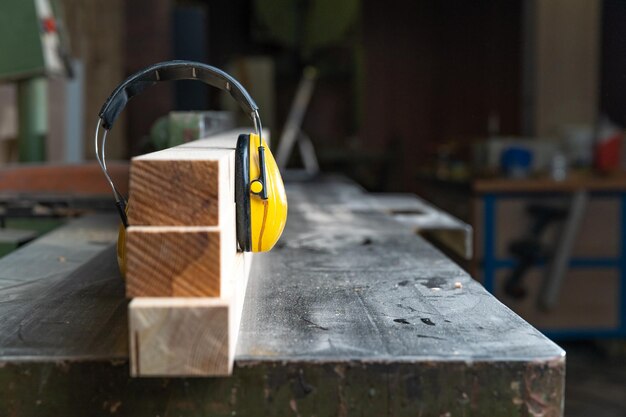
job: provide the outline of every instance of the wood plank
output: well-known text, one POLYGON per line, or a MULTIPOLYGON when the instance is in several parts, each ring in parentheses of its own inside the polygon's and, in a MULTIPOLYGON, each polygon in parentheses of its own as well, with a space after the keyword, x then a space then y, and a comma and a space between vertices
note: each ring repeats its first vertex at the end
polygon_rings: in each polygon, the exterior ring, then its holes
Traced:
MULTIPOLYGON (((366 193, 346 181, 320 178, 313 182, 287 185, 290 213, 283 238, 271 253, 254 255, 231 378, 158 379, 129 377, 125 300, 112 246, 100 245, 101 261, 74 272, 95 256, 84 239, 66 238, 77 242, 63 251, 69 261, 52 273, 56 282, 72 281, 36 312, 45 296, 21 286, 14 289, 13 301, 2 299, 0 317, 11 317, 11 308, 22 307, 21 317, 5 325, 0 321, 1 336, 12 335, 11 349, 5 349, 5 339, 0 338, 0 380, 12 382, 0 386, 0 415, 82 416, 94 411, 96 415, 122 414, 141 417, 159 415, 278 415, 294 408, 301 415, 432 415, 523 416, 531 414, 561 415, 566 358, 563 351, 503 305, 451 261, 390 216, 374 212, 356 212, 333 203, 347 195, 354 199, 366 193), (19 341, 14 329, 33 312, 38 329, 19 341), (54 339, 41 340, 39 333, 57 331, 54 339), (48 315, 73 324, 62 325, 43 319, 48 315), (64 358, 63 367, 52 363, 58 358, 64 358)), ((2 278, 15 280, 31 274, 37 260, 48 262, 40 267, 46 269, 61 253, 49 240, 50 249, 29 255, 26 251, 37 240, 14 253, 23 253, 6 272, 0 259, 2 278)), ((112 242, 117 233, 117 219, 113 215, 107 226, 112 242)))
POLYGON ((131 165, 129 220, 129 225, 150 226, 215 226, 220 224, 224 215, 228 216, 234 200, 234 151, 239 134, 247 131, 239 129, 218 134, 208 139, 192 142, 179 146, 133 158, 131 165))
MULTIPOLYGON (((82 164, 25 164, 4 166, 0 170, 0 193, 17 193, 21 194, 30 193, 101 195, 112 196, 112 191, 96 161, 82 164)), ((128 193, 129 165, 125 162, 112 161, 107 163, 109 173, 120 191, 124 194, 128 193)))
MULTIPOLYGON (((260 360, 319 361, 338 363, 357 361, 365 363, 396 362, 409 363, 450 360, 475 362, 524 361, 564 363, 564 351, 503 305, 465 272, 407 227, 390 216, 375 212, 353 212, 345 206, 325 204, 342 199, 347 185, 319 181, 286 185, 290 202, 290 212, 283 237, 275 249, 255 258, 241 326, 236 365, 246 366, 260 360)), ((350 198, 359 198, 359 192, 352 192, 350 198)))
POLYGON ((130 367, 132 376, 224 376, 232 373, 237 339, 243 304, 252 257, 250 253, 237 253, 235 267, 231 272, 231 282, 230 291, 222 298, 160 298, 140 297, 130 301, 129 310, 130 367))
POLYGON ((38 235, 37 231, 20 229, 0 228, 0 244, 20 245, 34 239, 38 235))
POLYGON ((53 231, 0 259, 0 362, 33 360, 55 362, 66 360, 109 360, 127 357, 126 324, 126 301, 124 297, 124 286, 115 259, 118 217, 114 214, 97 214, 73 220, 53 231))
POLYGON ((234 194, 234 156, 237 137, 245 130, 235 130, 132 159, 131 169, 128 241, 127 296, 132 297, 219 297, 224 291, 237 249, 236 238, 234 194))
POLYGON ((166 150, 134 158, 131 165, 130 194, 132 199, 129 208, 129 224, 143 226, 215 226, 220 224, 220 202, 233 202, 235 197, 230 194, 231 189, 229 172, 234 171, 234 150, 208 150, 199 151, 177 148, 172 148, 166 150))
MULTIPOLYGON (((128 228, 127 241, 127 254, 126 293, 128 297, 218 297, 224 293, 234 264, 237 251, 235 221, 233 213, 229 223, 218 227, 213 226, 203 227, 132 226, 128 228)), ((235 212, 233 207, 231 213, 235 212)))
MULTIPOLYGON (((561 391, 564 374, 560 363, 494 362, 479 360, 468 363, 462 361, 384 362, 375 363, 351 362, 317 362, 312 360, 274 361, 268 359, 245 366, 236 366, 233 375, 227 378, 129 378, 127 365, 122 362, 69 362, 60 367, 41 362, 7 363, 0 370, 0 378, 8 383, 0 385, 3 402, 0 409, 7 416, 41 417, 128 416, 138 417, 173 416, 187 417, 202 416, 357 416, 368 417, 423 416, 522 417, 535 416, 562 416, 563 395, 561 391)), ((584 416, 597 416, 590 412, 584 416)))
MULTIPOLYGON (((128 230, 127 239, 128 254, 126 297, 157 297, 180 296, 184 297, 219 296, 221 289, 220 270, 222 266, 221 254, 226 251, 220 244, 222 234, 217 227, 152 227, 131 226, 128 230)), ((234 247, 228 252, 234 252, 234 247)))
POLYGON ((244 261, 244 254, 237 252, 235 219, 234 188, 235 149, 239 131, 231 132, 135 158, 131 165, 131 197, 127 246, 127 296, 136 297, 129 306, 129 326, 131 349, 131 373, 135 376, 198 376, 227 375, 232 372, 235 347, 249 267, 244 261), (192 299, 177 297, 200 297, 192 299))
POLYGON ((358 210, 359 205, 366 201, 366 205, 371 205, 371 209, 378 209, 391 215, 397 220, 412 228, 415 232, 419 233, 432 243, 464 259, 471 259, 473 255, 473 231, 471 226, 454 217, 416 195, 410 194, 400 194, 385 193, 381 194, 368 194, 369 198, 361 198, 348 203, 351 209, 358 210))

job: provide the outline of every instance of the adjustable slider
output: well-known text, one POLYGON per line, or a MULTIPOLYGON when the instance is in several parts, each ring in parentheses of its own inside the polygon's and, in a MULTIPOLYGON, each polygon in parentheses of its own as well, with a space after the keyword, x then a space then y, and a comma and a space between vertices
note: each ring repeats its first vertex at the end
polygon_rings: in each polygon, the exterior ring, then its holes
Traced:
POLYGON ((255 180, 250 183, 250 192, 263 198, 262 193, 265 187, 264 186, 263 182, 259 179, 255 180))
POLYGON ((126 212, 126 204, 121 200, 117 200, 116 203, 115 203, 122 222, 124 228, 128 228, 128 220, 126 212))
POLYGON ((268 200, 268 196, 266 186, 266 178, 265 149, 262 145, 258 147, 259 165, 260 171, 259 178, 251 182, 250 187, 251 192, 257 195, 264 200, 268 200))

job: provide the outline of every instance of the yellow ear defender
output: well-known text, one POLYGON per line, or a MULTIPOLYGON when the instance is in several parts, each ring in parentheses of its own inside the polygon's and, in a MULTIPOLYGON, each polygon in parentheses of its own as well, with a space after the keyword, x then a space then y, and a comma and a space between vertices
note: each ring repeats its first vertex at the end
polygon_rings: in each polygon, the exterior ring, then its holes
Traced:
POLYGON ((236 148, 236 162, 235 189, 237 240, 240 250, 248 252, 260 252, 269 251, 279 239, 285 226, 287 215, 287 200, 283 182, 277 165, 262 135, 262 127, 257 105, 240 83, 230 75, 219 69, 202 63, 187 61, 167 61, 150 66, 129 77, 115 89, 105 102, 100 112, 95 134, 95 147, 96 157, 104 174, 112 189, 121 221, 117 250, 120 269, 124 276, 126 267, 126 229, 128 225, 127 215, 128 203, 115 186, 107 170, 105 154, 106 138, 115 121, 130 99, 144 90, 160 81, 177 80, 198 80, 228 92, 235 99, 251 118, 255 129, 254 133, 238 136, 236 148), (104 132, 101 140, 99 131, 102 126, 104 132))

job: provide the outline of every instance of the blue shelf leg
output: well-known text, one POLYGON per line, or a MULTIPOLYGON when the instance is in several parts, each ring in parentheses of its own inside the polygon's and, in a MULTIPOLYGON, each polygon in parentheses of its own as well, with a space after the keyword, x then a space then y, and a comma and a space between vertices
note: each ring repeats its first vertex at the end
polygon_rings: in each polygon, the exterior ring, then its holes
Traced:
POLYGON ((496 222, 495 215, 495 203, 496 197, 492 194, 485 194, 483 201, 484 205, 483 211, 484 215, 483 223, 484 225, 483 258, 483 284, 487 291, 494 293, 495 287, 495 226, 496 222))

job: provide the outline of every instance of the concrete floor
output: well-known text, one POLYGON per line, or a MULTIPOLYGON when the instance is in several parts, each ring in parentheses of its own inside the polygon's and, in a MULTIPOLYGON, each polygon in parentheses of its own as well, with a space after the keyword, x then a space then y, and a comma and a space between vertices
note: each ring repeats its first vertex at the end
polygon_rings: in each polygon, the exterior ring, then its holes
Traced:
POLYGON ((613 341, 611 342, 577 342, 559 343, 567 351, 567 365, 565 405, 565 417, 626 417, 626 341, 613 341))

